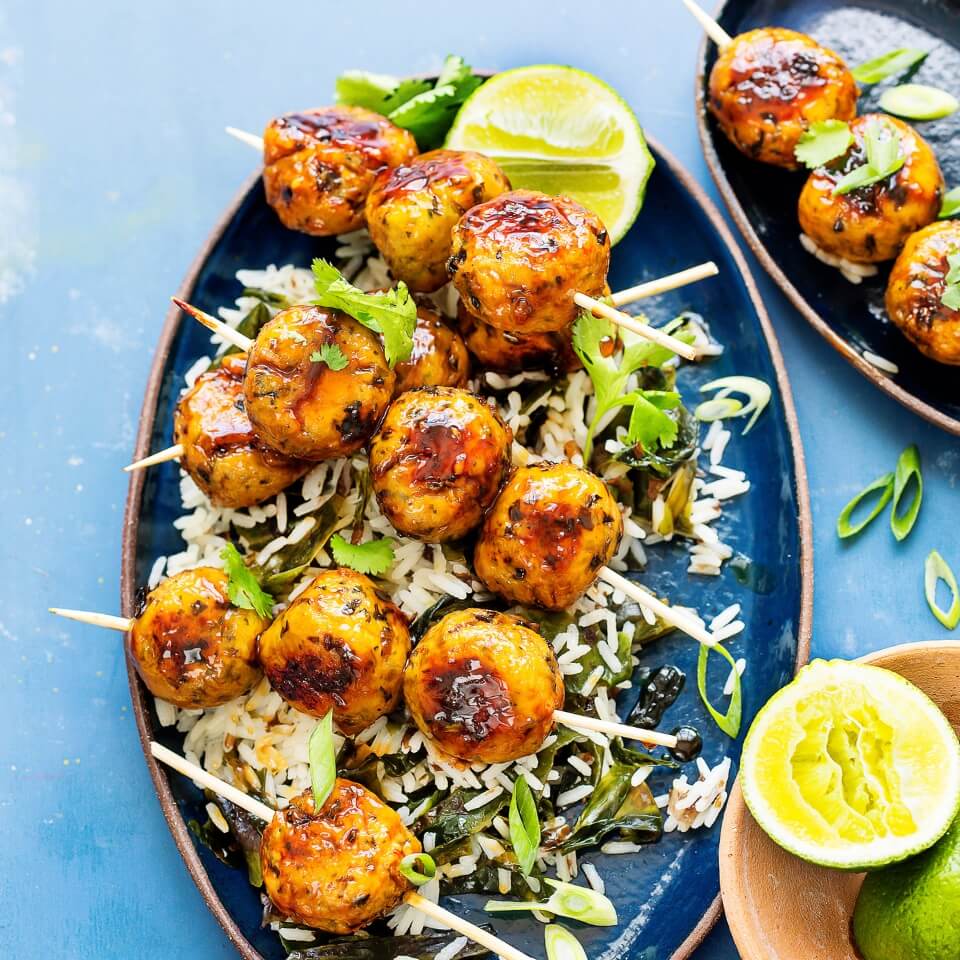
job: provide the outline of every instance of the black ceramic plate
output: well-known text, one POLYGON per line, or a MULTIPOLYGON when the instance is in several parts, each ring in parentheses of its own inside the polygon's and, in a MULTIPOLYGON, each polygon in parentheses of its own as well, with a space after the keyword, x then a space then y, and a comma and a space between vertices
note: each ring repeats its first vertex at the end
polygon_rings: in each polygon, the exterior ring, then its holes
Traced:
MULTIPOLYGON (((754 575, 743 584, 732 567, 717 579, 687 576, 688 553, 680 544, 653 549, 643 581, 676 601, 715 612, 740 601, 748 628, 730 647, 750 664, 744 676, 744 732, 755 712, 807 657, 811 618, 812 569, 810 520, 804 468, 793 406, 775 337, 742 257, 716 210, 670 156, 653 146, 657 162, 640 217, 613 253, 610 284, 620 288, 710 259, 717 261, 721 276, 644 304, 654 318, 665 319, 688 307, 703 314, 727 349, 720 359, 684 370, 682 387, 690 404, 696 403, 698 385, 720 375, 745 374, 762 378, 774 387, 771 403, 749 435, 732 441, 725 461, 749 474, 753 487, 748 496, 731 503, 718 525, 722 539, 751 560, 754 575)), ((718 827, 686 835, 670 834, 635 856, 585 855, 603 874, 622 921, 614 928, 582 928, 578 933, 591 956, 688 957, 719 914, 718 827)), ((289 262, 307 266, 314 255, 331 255, 333 245, 285 230, 264 200, 262 185, 255 179, 226 212, 178 293, 208 312, 231 302, 240 292, 236 269, 289 262)), ((242 872, 225 867, 187 830, 188 821, 205 819, 201 794, 186 779, 161 769, 144 750, 172 834, 206 902, 242 955, 250 960, 282 960, 283 951, 275 933, 261 927, 261 900, 242 872)), ((176 464, 134 473, 125 515, 122 594, 125 614, 132 614, 137 587, 145 582, 155 557, 182 549, 172 521, 180 512, 176 464)), ((209 349, 209 334, 173 309, 168 316, 156 354, 141 417, 136 457, 168 445, 174 408, 184 372, 209 349)), ((654 644, 642 654, 644 664, 676 663, 690 678, 681 697, 664 720, 667 725, 690 721, 704 731, 705 757, 712 765, 728 754, 737 762, 741 742, 729 740, 710 720, 695 690, 697 644, 676 634, 654 644)), ((144 747, 154 735, 173 749, 182 749, 179 736, 158 726, 152 702, 131 668, 129 672, 136 717, 144 747)), ((491 920, 499 933, 524 950, 541 956, 543 928, 529 917, 499 915, 491 920)), ((484 896, 463 896, 452 907, 481 923, 491 919, 480 910, 484 896)))
MULTIPOLYGON (((948 431, 960 434, 959 369, 937 363, 922 356, 887 318, 882 302, 890 264, 881 265, 880 273, 857 287, 806 252, 800 245, 796 206, 805 176, 752 161, 733 148, 706 110, 706 82, 716 56, 716 45, 706 40, 701 48, 697 88, 698 125, 708 166, 735 220, 761 263, 814 328, 873 383, 915 412, 948 431), (900 370, 891 376, 864 358, 866 352, 893 362, 900 370)), ((839 53, 851 67, 897 47, 914 47, 931 52, 915 74, 915 80, 944 88, 960 96, 960 5, 954 0, 870 0, 860 3, 815 0, 725 0, 716 17, 731 36, 762 26, 781 26, 804 32, 839 53)), ((941 120, 915 124, 937 153, 948 187, 960 185, 960 112, 941 120)), ((866 89, 860 101, 860 112, 874 111, 881 91, 897 80, 866 89)))

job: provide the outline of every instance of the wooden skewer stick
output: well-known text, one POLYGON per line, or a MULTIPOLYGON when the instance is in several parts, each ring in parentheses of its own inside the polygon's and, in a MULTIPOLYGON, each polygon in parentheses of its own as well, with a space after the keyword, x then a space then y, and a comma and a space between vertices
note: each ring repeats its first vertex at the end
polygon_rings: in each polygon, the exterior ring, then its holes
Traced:
MULTIPOLYGON (((269 823, 276 813, 274 809, 209 773, 178 754, 155 742, 150 742, 151 754, 158 760, 264 821, 269 823)), ((406 903, 453 930, 469 938, 505 960, 533 960, 529 956, 498 937, 467 921, 441 906, 426 899, 416 892, 412 891, 404 898, 406 903)))
POLYGON ((631 726, 608 720, 556 710, 553 715, 556 721, 574 729, 595 731, 613 736, 634 740, 653 745, 663 746, 672 749, 676 747, 677 740, 676 736, 652 730, 631 726))
POLYGON ((129 464, 122 469, 126 472, 130 472, 173 460, 178 460, 184 453, 184 448, 182 444, 177 444, 129 464))
POLYGON ((649 297, 673 290, 719 274, 718 266, 713 261, 708 261, 681 271, 616 292, 610 298, 612 305, 618 307, 649 297))
POLYGON ((644 609, 648 610, 660 619, 690 636, 705 646, 711 647, 717 644, 717 638, 689 614, 666 604, 640 586, 607 567, 602 567, 599 572, 599 578, 635 601, 644 609))
POLYGON ((232 126, 225 127, 226 133, 249 146, 262 152, 264 145, 263 139, 255 134, 243 130, 232 126))
POLYGON ((698 353, 694 347, 656 328, 652 327, 641 319, 622 312, 599 300, 578 292, 574 294, 574 301, 580 306, 610 321, 691 361, 698 359, 698 353))
POLYGON ((48 612, 62 617, 80 622, 123 632, 128 632, 133 625, 135 620, 96 612, 50 607, 48 612))
POLYGON ((176 297, 171 297, 172 301, 183 311, 195 319, 207 328, 243 351, 248 352, 254 343, 253 339, 247 337, 223 322, 176 297))
POLYGON ((708 14, 692 0, 682 0, 683 4, 700 24, 704 30, 721 50, 732 42, 732 37, 708 14))

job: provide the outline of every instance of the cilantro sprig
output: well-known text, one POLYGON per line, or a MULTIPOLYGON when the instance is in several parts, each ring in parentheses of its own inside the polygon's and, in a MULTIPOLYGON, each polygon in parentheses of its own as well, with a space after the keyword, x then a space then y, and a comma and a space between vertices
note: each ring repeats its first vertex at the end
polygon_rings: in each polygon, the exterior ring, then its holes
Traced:
POLYGON ((949 269, 945 277, 945 288, 941 298, 941 303, 950 309, 960 311, 960 251, 955 251, 947 255, 947 261, 949 269))
POLYGON ((228 594, 230 601, 235 607, 252 610, 264 618, 270 618, 275 598, 263 590, 252 571, 247 567, 242 556, 233 544, 227 544, 220 553, 228 576, 228 594))
POLYGON ((855 140, 847 123, 837 119, 814 122, 800 137, 794 152, 796 159, 810 169, 815 169, 843 155, 855 140))
POLYGON ((315 302, 319 305, 341 310, 383 337, 384 350, 389 367, 409 359, 413 349, 413 336, 417 315, 417 307, 405 284, 400 281, 395 289, 378 293, 366 293, 349 283, 333 265, 318 257, 313 261, 312 268, 318 298, 315 302))
POLYGON ((851 170, 837 182, 832 193, 836 195, 843 195, 863 187, 883 180, 900 170, 906 160, 898 131, 889 121, 878 118, 872 118, 867 121, 864 130, 865 163, 851 170))
POLYGON ((321 345, 320 349, 312 353, 310 357, 311 362, 316 363, 324 363, 333 371, 339 371, 343 369, 347 366, 349 361, 337 344, 333 343, 326 343, 321 345))
POLYGON ((340 534, 336 534, 329 540, 329 547, 334 560, 339 565, 349 567, 361 573, 374 576, 381 576, 395 563, 394 542, 393 538, 382 538, 355 545, 345 540, 340 534))

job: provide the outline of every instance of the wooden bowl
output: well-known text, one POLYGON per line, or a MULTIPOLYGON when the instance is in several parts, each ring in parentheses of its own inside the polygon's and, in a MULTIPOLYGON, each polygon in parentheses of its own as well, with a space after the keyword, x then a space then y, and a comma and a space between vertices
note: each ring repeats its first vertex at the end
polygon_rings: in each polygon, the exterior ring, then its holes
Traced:
MULTIPOLYGON (((731 932, 743 960, 860 960, 851 938, 851 918, 863 876, 815 866, 803 861, 776 845, 759 827, 748 810, 737 782, 731 792, 722 826, 719 853, 722 900, 731 932)), ((895 646, 866 655, 861 661, 896 671, 925 692, 941 709, 960 733, 960 642, 925 642, 895 646)))

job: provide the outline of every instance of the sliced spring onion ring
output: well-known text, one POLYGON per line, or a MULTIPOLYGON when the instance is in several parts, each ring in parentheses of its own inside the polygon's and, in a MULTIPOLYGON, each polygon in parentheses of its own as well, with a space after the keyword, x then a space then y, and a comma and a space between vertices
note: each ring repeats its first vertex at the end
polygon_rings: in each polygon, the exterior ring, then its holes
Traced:
POLYGON ((311 734, 308 743, 308 761, 315 809, 320 810, 333 790, 336 778, 336 759, 333 740, 333 715, 331 710, 318 723, 311 734))
POLYGON ((509 828, 510 838, 518 864, 525 875, 529 875, 535 865, 540 845, 541 831, 537 806, 525 777, 520 774, 514 783, 509 809, 509 828))
POLYGON ((711 647, 701 644, 698 657, 697 676, 698 689, 702 701, 720 729, 734 740, 739 733, 742 717, 742 694, 740 677, 734 657, 719 643, 711 647), (708 658, 711 651, 719 652, 731 665, 734 684, 729 706, 726 714, 721 714, 710 702, 706 689, 708 658))
POLYGON ((900 48, 888 52, 878 57, 865 62, 853 68, 851 72, 854 78, 858 83, 869 84, 875 84, 891 76, 905 72, 926 58, 929 52, 913 48, 900 48))
POLYGON ((894 488, 894 473, 889 473, 875 480, 853 497, 842 510, 837 521, 837 534, 842 539, 850 538, 858 534, 870 524, 883 510, 893 496, 894 488), (879 491, 880 495, 869 514, 855 524, 850 522, 852 516, 863 501, 879 491))
POLYGON ((901 453, 895 469, 893 499, 891 515, 891 528, 897 540, 904 540, 911 531, 919 514, 923 492, 923 484, 918 447, 912 444, 901 453), (915 492, 912 500, 904 511, 900 509, 902 500, 907 490, 912 487, 915 492))
MULTIPOLYGON (((740 405, 736 410, 724 415, 716 415, 717 406, 707 410, 707 414, 712 414, 711 419, 724 419, 728 417, 741 417, 752 414, 743 431, 744 436, 751 430, 757 419, 769 403, 771 396, 771 387, 765 382, 757 378, 746 376, 729 376, 709 382, 700 388, 701 393, 713 390, 719 391, 713 399, 706 403, 728 400, 733 392, 741 393, 747 396, 749 403, 740 405)), ((699 419, 704 419, 700 414, 703 403, 694 412, 699 419)))
POLYGON ((545 928, 544 935, 547 960, 587 960, 587 955, 583 947, 574 935, 568 930, 559 924, 548 924, 545 928))
POLYGON ((725 396, 704 401, 697 406, 694 412, 695 417, 702 422, 710 422, 737 416, 743 407, 743 403, 735 398, 725 396))
POLYGON ((483 909, 490 913, 523 910, 539 911, 597 926, 612 926, 617 924, 617 916, 614 904, 604 895, 590 888, 545 878, 546 883, 556 890, 546 902, 503 901, 488 901, 483 909))
POLYGON ((938 216, 939 220, 953 217, 960 211, 960 187, 954 187, 943 196, 941 207, 938 216))
POLYGON ((896 86, 884 91, 879 100, 879 106, 888 113, 904 118, 916 120, 932 120, 945 117, 955 112, 960 107, 960 103, 950 92, 931 86, 913 83, 896 86))
POLYGON ((432 857, 426 852, 420 852, 407 855, 401 861, 399 867, 400 872, 408 881, 416 886, 422 886, 435 877, 437 870, 436 864, 432 857))
POLYGON ((926 601, 933 615, 949 630, 953 630, 960 622, 960 591, 955 577, 950 567, 936 550, 932 550, 926 559, 924 580, 926 601), (945 610, 939 606, 936 599, 937 585, 939 581, 943 581, 951 592, 952 602, 949 609, 945 610))

